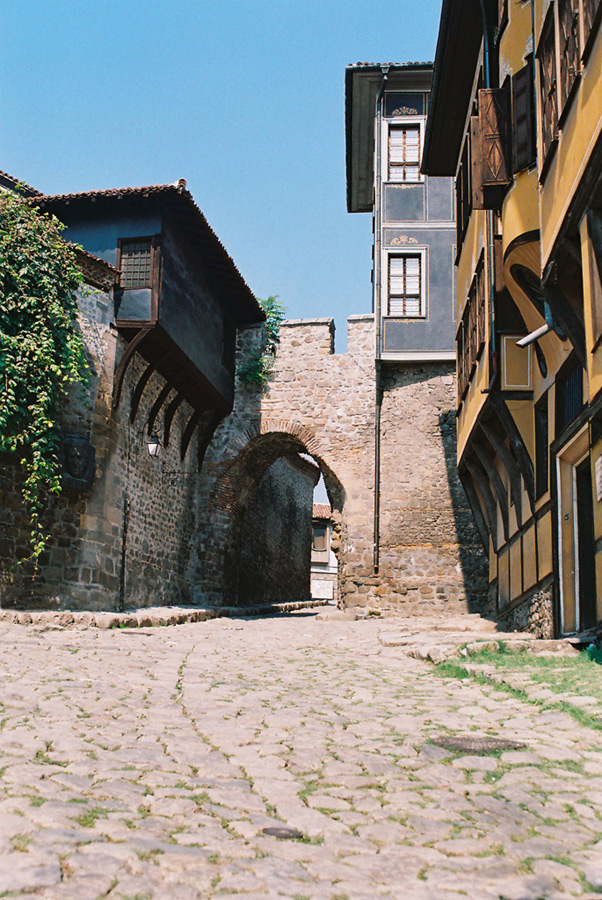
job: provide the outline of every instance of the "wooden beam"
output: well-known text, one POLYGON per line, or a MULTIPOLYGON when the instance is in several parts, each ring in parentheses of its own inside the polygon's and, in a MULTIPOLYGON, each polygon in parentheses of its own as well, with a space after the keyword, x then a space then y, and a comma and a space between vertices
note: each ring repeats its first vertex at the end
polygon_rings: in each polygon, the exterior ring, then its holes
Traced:
POLYGON ((163 432, 164 436, 164 446, 168 446, 169 442, 171 426, 175 414, 178 408, 185 398, 182 394, 178 394, 169 404, 166 410, 164 420, 164 428, 163 432))
POLYGON ((506 488, 492 459, 487 447, 477 441, 473 441, 471 447, 484 469, 493 487, 496 498, 500 508, 505 541, 509 540, 509 517, 508 494, 506 488))
POLYGON ((134 354, 144 339, 150 332, 153 329, 149 326, 141 329, 128 344, 115 371, 113 386, 112 408, 117 409, 119 405, 124 377, 128 366, 134 354))
POLYGON ((483 512, 479 498, 470 475, 466 469, 462 468, 458 473, 467 498, 472 511, 481 542, 486 553, 489 553, 490 534, 487 522, 483 512))
POLYGON ((518 526, 522 527, 522 484, 520 471, 511 450, 507 447, 503 439, 497 432, 491 424, 486 422, 480 422, 480 429, 495 453, 500 459, 505 468, 509 478, 511 502, 515 509, 518 526))
POLYGON ((187 450, 195 430, 200 421, 204 411, 197 408, 193 413, 188 422, 182 436, 180 452, 181 460, 183 461, 186 455, 187 450))
POLYGON ((497 391, 491 395, 492 405, 501 424, 510 441, 511 447, 524 481, 532 513, 535 513, 535 487, 533 463, 519 430, 505 401, 497 391))
POLYGON ((497 551, 497 505, 490 488, 488 479, 485 472, 474 457, 466 459, 466 467, 474 482, 483 501, 485 509, 486 516, 489 523, 489 532, 492 537, 494 547, 497 551))
POLYGON ((132 398, 130 414, 130 422, 134 423, 142 395, 148 382, 158 367, 166 358, 168 354, 166 352, 154 362, 149 364, 139 380, 133 393, 132 398))

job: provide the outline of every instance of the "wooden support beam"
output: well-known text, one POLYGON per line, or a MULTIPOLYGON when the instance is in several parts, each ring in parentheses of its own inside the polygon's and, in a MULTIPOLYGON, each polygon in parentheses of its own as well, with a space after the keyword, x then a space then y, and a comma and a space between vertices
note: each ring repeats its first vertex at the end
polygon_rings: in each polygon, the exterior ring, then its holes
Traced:
POLYGON ((115 371, 113 386, 112 408, 117 409, 119 405, 123 383, 126 371, 135 351, 137 350, 145 338, 150 332, 153 329, 149 326, 141 329, 128 344, 115 371))
POLYGON ((466 467, 474 482, 483 501, 485 509, 486 516, 489 523, 489 532, 492 537, 494 547, 497 551, 497 505, 490 488, 488 479, 485 472, 475 457, 469 457, 466 461, 466 467))
POLYGON ((130 422, 134 423, 139 406, 140 401, 145 388, 153 374, 161 363, 166 359, 168 354, 166 352, 154 362, 149 364, 139 380, 133 393, 132 397, 130 415, 130 422))
POLYGON ((521 475, 516 461, 511 451, 506 445, 503 438, 500 436, 491 423, 481 422, 480 429, 494 452, 500 459, 505 468, 509 478, 511 502, 515 509, 518 524, 520 528, 523 522, 522 513, 522 488, 521 475))
POLYGON ((509 540, 509 515, 508 496, 506 488, 488 450, 488 446, 477 441, 473 441, 471 447, 486 473, 489 480, 492 486, 500 508, 505 541, 509 540))
POLYGON ((509 439, 511 447, 524 481, 532 513, 535 513, 535 487, 533 462, 514 419, 504 399, 497 391, 491 395, 492 405, 498 419, 509 439))
POLYGON ((183 401, 185 397, 181 394, 178 394, 169 404, 165 412, 163 436, 164 438, 163 443, 166 448, 169 443, 170 433, 172 422, 175 414, 180 405, 183 401))
POLYGON ((202 410, 195 410, 189 420, 187 424, 182 436, 180 452, 181 460, 183 461, 186 455, 187 450, 195 430, 200 421, 204 411, 202 410))
POLYGON ((469 472, 463 467, 458 473, 467 498, 472 511, 476 526, 485 552, 489 554, 490 534, 487 522, 476 490, 469 472))

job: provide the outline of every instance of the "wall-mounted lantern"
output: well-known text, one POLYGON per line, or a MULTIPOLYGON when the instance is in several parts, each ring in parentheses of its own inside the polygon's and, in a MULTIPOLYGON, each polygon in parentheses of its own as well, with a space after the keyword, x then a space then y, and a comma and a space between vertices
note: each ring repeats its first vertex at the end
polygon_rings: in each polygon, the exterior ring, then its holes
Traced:
POLYGON ((159 457, 161 452, 161 443, 159 438, 157 434, 153 430, 146 440, 147 449, 150 456, 153 457, 159 457))

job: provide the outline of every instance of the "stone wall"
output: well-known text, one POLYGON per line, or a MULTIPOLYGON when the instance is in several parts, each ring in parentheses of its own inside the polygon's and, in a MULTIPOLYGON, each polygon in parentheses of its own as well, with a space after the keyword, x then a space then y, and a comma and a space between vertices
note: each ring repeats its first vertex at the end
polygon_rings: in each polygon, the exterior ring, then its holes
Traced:
POLYGON ((270 466, 263 477, 243 517, 242 530, 244 538, 241 544, 238 598, 244 598, 245 604, 256 605, 271 603, 306 601, 310 598, 311 523, 312 517, 313 493, 319 474, 315 466, 300 459, 282 457, 270 466), (286 595, 282 594, 286 585, 286 595))
POLYGON ((538 638, 549 639, 555 637, 553 606, 553 586, 551 582, 541 585, 535 590, 513 606, 498 613, 497 581, 490 586, 491 615, 498 620, 499 626, 506 631, 528 631, 538 638))
MULTIPOLYGON (((421 365, 387 366, 383 385, 380 556, 379 572, 374 571, 374 469, 375 411, 374 323, 372 316, 351 316, 348 326, 348 352, 334 355, 334 325, 331 319, 285 321, 273 377, 266 392, 237 380, 234 411, 219 427, 205 457, 196 532, 203 537, 190 562, 191 595, 207 603, 240 603, 229 575, 244 537, 239 523, 268 466, 291 450, 309 453, 321 467, 333 512, 334 534, 333 545, 338 561, 340 605, 379 605, 417 612, 428 609, 479 609, 487 592, 486 564, 455 468, 455 378, 452 364, 432 363, 421 365)), ((262 328, 253 328, 239 334, 238 362, 262 344, 262 328)))
POLYGON ((15 564, 28 555, 27 525, 21 501, 19 467, 4 460, 0 475, 0 605, 13 606, 118 610, 122 607, 180 602, 187 596, 185 575, 193 521, 193 499, 198 480, 194 441, 183 464, 180 460, 179 440, 192 409, 182 402, 172 426, 170 444, 160 459, 152 459, 146 449, 144 428, 151 407, 165 382, 156 372, 148 381, 134 422, 130 421, 130 398, 147 363, 136 354, 127 371, 118 410, 112 410, 111 404, 115 366, 126 346, 113 327, 113 298, 109 289, 81 292, 79 321, 91 367, 88 387, 71 392, 63 408, 61 426, 63 432, 89 437, 96 452, 96 471, 91 490, 83 493, 64 492, 48 498, 47 522, 52 536, 36 570, 31 563, 15 564))

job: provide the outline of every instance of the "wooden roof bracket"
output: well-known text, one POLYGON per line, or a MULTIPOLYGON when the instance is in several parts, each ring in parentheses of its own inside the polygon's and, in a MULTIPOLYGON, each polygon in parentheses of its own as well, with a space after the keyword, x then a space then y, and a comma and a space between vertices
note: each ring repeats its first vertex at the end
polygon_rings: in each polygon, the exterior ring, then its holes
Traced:
POLYGON ((129 343, 123 353, 115 371, 113 386, 112 407, 115 411, 119 405, 123 383, 126 371, 134 353, 152 329, 152 326, 147 326, 139 330, 129 343))
POLYGON ((465 460, 466 467, 483 500, 486 516, 489 523, 489 529, 494 545, 494 547, 497 551, 497 505, 490 488, 488 479, 485 472, 481 467, 475 458, 465 460))
POLYGON ((163 433, 164 437, 164 446, 167 447, 169 443, 170 433, 172 422, 175 414, 180 405, 184 401, 184 396, 181 394, 177 394, 175 398, 170 402, 165 412, 163 433))
POLYGON ((490 534, 488 525, 482 509, 480 501, 471 477, 467 470, 464 468, 458 470, 459 477, 470 505, 480 539, 486 553, 489 553, 489 540, 490 534))
POLYGON ((144 390, 148 382, 156 370, 166 358, 169 354, 165 353, 154 362, 150 363, 140 378, 133 393, 132 398, 130 416, 130 423, 134 422, 144 390))
POLYGON ((168 381, 158 396, 150 410, 147 426, 147 431, 149 436, 153 430, 156 419, 159 414, 162 407, 170 392, 179 384, 180 384, 182 379, 173 380, 168 381))
POLYGON ((204 411, 202 409, 198 409, 193 412, 184 430, 182 437, 180 451, 181 460, 183 461, 186 455, 187 450, 195 430, 200 421, 204 411))
POLYGON ((507 472, 510 486, 511 504, 514 506, 519 527, 523 525, 522 516, 522 492, 520 471, 512 453, 503 440, 491 425, 485 422, 480 422, 480 429, 495 453, 499 457, 507 472))
POLYGON ((202 438, 199 442, 197 466, 200 473, 204 459, 204 457, 207 449, 219 424, 225 416, 224 414, 218 411, 213 411, 209 418, 202 438))
POLYGON ((506 403, 498 392, 491 395, 493 407, 500 422, 509 439, 512 450, 524 481, 532 514, 535 512, 535 492, 534 467, 528 451, 518 428, 506 403))
POLYGON ((496 498, 500 508, 505 541, 507 542, 509 538, 509 519, 508 498, 506 488, 494 463, 486 448, 480 445, 478 441, 474 441, 472 445, 475 454, 485 471, 493 487, 496 498))

